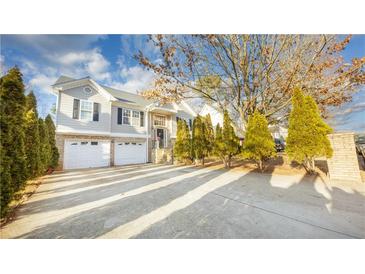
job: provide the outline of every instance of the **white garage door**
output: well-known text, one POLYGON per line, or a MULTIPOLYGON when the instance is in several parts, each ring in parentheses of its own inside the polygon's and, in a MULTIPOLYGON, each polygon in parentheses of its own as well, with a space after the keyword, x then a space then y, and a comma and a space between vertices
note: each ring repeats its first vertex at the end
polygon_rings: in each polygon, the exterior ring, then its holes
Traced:
POLYGON ((109 166, 110 162, 110 141, 96 140, 66 140, 64 150, 64 169, 71 169, 84 168, 109 166))
POLYGON ((115 145, 115 152, 114 150, 115 159, 114 164, 117 165, 135 164, 142 163, 146 163, 146 142, 116 142, 115 145))

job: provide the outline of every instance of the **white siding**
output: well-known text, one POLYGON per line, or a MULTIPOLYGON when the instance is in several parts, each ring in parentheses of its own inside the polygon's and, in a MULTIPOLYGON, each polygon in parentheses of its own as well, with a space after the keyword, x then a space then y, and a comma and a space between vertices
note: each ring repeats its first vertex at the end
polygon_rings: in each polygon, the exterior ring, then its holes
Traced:
POLYGON ((214 127, 219 123, 222 128, 223 124, 223 115, 215 109, 212 107, 206 104, 205 104, 203 108, 199 114, 202 116, 207 116, 205 115, 210 114, 212 122, 213 127, 214 127))
POLYGON ((171 136, 175 138, 177 133, 177 126, 176 117, 182 118, 182 119, 186 120, 187 123, 189 123, 189 119, 191 119, 193 123, 194 117, 192 115, 184 111, 179 110, 178 113, 172 116, 172 134, 171 136))
POLYGON ((59 92, 59 102, 57 116, 57 130, 65 132, 91 131, 110 132, 111 103, 104 97, 94 90, 89 94, 85 93, 83 89, 85 87, 78 87, 67 90, 59 92), (73 114, 73 102, 74 98, 78 99, 87 100, 100 104, 99 117, 99 121, 83 121, 77 120, 72 118, 73 114))
MULTIPOLYGON (((141 134, 145 135, 146 133, 147 125, 146 127, 147 122, 146 117, 146 112, 144 112, 145 118, 144 125, 145 126, 141 127, 137 125, 136 126, 128 125, 121 125, 117 123, 118 106, 112 106, 111 117, 111 127, 112 133, 117 133, 136 134, 141 134)), ((133 110, 140 111, 142 111, 137 108, 128 107, 120 105, 122 106, 119 107, 123 108, 127 108, 133 110)))

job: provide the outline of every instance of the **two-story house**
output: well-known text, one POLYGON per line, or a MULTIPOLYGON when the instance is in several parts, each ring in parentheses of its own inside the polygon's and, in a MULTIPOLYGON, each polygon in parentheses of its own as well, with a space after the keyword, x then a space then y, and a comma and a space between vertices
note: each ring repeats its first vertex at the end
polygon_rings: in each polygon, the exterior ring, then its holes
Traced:
POLYGON ((59 169, 71 169, 133 164, 151 162, 157 163, 164 162, 171 162, 172 156, 172 146, 176 137, 177 119, 184 119, 191 125, 196 114, 189 105, 185 102, 162 105, 146 99, 139 95, 101 85, 89 77, 78 79, 61 76, 52 87, 54 92, 57 96, 56 113, 56 143, 60 154, 59 169))

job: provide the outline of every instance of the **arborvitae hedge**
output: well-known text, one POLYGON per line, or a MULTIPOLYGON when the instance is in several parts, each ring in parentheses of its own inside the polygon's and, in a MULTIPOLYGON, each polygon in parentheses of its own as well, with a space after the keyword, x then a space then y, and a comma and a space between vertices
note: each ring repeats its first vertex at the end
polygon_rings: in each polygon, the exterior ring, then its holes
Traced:
POLYGON ((204 160, 208 153, 207 148, 207 147, 206 125, 203 118, 199 115, 194 119, 193 125, 192 136, 193 151, 194 153, 194 158, 201 161, 204 166, 204 160))
POLYGON ((49 137, 48 135, 48 137, 51 153, 51 155, 49 165, 50 168, 54 169, 57 167, 59 158, 59 154, 58 150, 56 146, 55 131, 56 129, 52 119, 50 115, 48 114, 46 117, 45 121, 45 125, 47 129, 49 137))
POLYGON ((7 212, 8 205, 13 198, 15 193, 24 187, 26 180, 42 174, 50 167, 56 167, 55 160, 58 156, 58 152, 54 145, 56 140, 54 140, 55 132, 49 120, 46 127, 43 122, 38 121, 35 96, 31 92, 26 98, 22 75, 20 71, 16 66, 7 72, 8 73, 0 78, 0 182, 0 214, 3 218, 7 212), (38 133, 40 123, 42 126, 42 136, 38 133))
POLYGON ((25 126, 25 144, 26 148, 27 164, 28 174, 31 179, 41 174, 40 144, 39 128, 38 121, 38 115, 37 108, 36 99, 32 91, 26 96, 26 103, 25 126))
POLYGON ((210 114, 207 114, 203 119, 205 126, 205 130, 206 148, 205 146, 206 151, 206 155, 209 156, 213 154, 214 142, 214 131, 211 119, 210 114))
POLYGON ((227 111, 224 111, 223 129, 220 128, 219 123, 216 128, 214 148, 213 150, 215 155, 219 157, 223 162, 226 168, 231 167, 231 161, 234 155, 236 155, 240 152, 240 148, 239 139, 236 135, 233 127, 232 126, 232 122, 229 116, 227 111))

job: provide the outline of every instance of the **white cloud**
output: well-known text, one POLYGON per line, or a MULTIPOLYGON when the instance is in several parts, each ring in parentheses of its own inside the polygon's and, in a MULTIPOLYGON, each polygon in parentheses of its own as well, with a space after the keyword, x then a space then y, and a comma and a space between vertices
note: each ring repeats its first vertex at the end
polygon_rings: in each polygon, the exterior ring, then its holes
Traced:
POLYGON ((35 87, 41 92, 46 92, 51 93, 51 85, 54 84, 57 79, 57 77, 43 74, 37 74, 29 81, 30 89, 34 88, 35 87))
POLYGON ((77 52, 70 52, 63 54, 57 54, 47 55, 47 57, 51 62, 55 62, 60 68, 59 70, 63 73, 68 75, 80 77, 88 75, 97 80, 102 81, 111 81, 111 73, 109 72, 110 64, 108 60, 103 56, 99 48, 95 48, 90 50, 77 52))
POLYGON ((125 79, 124 83, 111 83, 112 86, 118 89, 125 90, 125 91, 134 92, 141 91, 143 90, 151 87, 153 83, 155 77, 153 73, 153 72, 145 70, 142 67, 138 66, 132 66, 134 67, 126 68, 122 68, 120 72, 120 76, 124 79, 125 79))
POLYGON ((5 58, 4 56, 0 54, 0 76, 4 75, 6 71, 5 62, 5 58))

